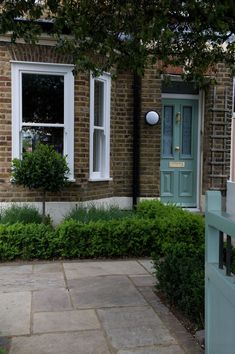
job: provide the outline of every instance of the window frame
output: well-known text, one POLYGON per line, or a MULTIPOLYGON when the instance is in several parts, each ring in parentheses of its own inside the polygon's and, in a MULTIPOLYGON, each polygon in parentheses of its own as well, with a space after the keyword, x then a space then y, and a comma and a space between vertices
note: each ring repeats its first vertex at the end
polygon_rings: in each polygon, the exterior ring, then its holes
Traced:
POLYGON ((110 177, 110 117, 111 95, 111 74, 105 73, 97 77, 93 77, 92 73, 90 76, 90 155, 90 164, 89 162, 90 172, 89 181, 101 181, 112 180, 110 177), (95 81, 99 81, 103 83, 104 87, 103 100, 103 126, 94 126, 95 118, 95 111, 94 107, 95 101, 95 81), (100 171, 94 171, 93 166, 93 161, 94 153, 93 155, 94 142, 94 138, 93 138, 95 130, 102 130, 104 135, 104 151, 102 154, 100 163, 101 165, 100 171))
POLYGON ((12 159, 22 157, 21 136, 23 126, 35 127, 39 126, 52 127, 64 127, 63 142, 63 155, 66 157, 70 172, 69 172, 68 177, 69 181, 74 181, 74 77, 73 73, 74 65, 63 64, 28 62, 11 61, 12 96, 12 159), (38 123, 24 123, 22 117, 22 74, 56 75, 64 77, 64 124, 38 123))

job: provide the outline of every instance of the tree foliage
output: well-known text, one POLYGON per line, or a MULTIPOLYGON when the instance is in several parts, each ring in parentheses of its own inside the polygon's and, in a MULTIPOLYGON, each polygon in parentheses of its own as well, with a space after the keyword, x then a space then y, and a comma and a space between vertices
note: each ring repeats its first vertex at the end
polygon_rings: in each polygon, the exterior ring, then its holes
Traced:
POLYGON ((175 0, 65 0, 6 0, 2 2, 2 10, 0 20, 0 32, 5 33, 12 30, 12 40, 22 37, 29 42, 36 39, 41 30, 38 20, 43 18, 52 21, 53 27, 50 34, 56 38, 58 48, 67 53, 71 53, 79 70, 94 70, 98 68, 102 71, 107 70, 114 66, 133 70, 142 75, 146 64, 158 62, 159 72, 164 72, 167 65, 184 66, 186 72, 190 78, 197 78, 209 67, 221 61, 234 65, 234 44, 232 40, 235 32, 235 6, 233 0, 189 0, 185 1, 175 0), (15 21, 16 18, 27 19, 27 21, 15 21), (101 58, 97 64, 97 55, 101 58))

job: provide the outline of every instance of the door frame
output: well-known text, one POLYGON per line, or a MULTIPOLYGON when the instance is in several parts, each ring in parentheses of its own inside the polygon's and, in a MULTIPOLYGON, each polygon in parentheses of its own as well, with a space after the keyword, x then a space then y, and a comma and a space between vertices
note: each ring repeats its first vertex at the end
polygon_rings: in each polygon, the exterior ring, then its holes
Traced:
POLYGON ((200 90, 198 95, 188 94, 163 93, 162 92, 161 98, 164 99, 172 99, 193 100, 197 100, 198 102, 198 130, 197 135, 198 133, 197 146, 197 160, 196 167, 197 165, 196 188, 196 207, 194 208, 186 208, 186 209, 194 211, 199 211, 200 209, 200 196, 202 193, 202 168, 203 154, 202 141, 204 121, 204 106, 205 104, 204 91, 200 90))

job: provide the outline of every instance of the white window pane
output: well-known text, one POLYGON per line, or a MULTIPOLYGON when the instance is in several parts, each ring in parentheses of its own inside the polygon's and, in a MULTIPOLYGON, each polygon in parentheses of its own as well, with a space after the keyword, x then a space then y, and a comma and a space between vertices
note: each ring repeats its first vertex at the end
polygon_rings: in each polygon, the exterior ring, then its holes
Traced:
POLYGON ((105 145, 104 136, 104 132, 101 130, 94 130, 93 137, 93 172, 101 172, 103 171, 104 155, 105 145))
POLYGON ((96 80, 95 79, 94 92, 94 125, 97 126, 103 126, 104 124, 104 83, 100 81, 96 80))

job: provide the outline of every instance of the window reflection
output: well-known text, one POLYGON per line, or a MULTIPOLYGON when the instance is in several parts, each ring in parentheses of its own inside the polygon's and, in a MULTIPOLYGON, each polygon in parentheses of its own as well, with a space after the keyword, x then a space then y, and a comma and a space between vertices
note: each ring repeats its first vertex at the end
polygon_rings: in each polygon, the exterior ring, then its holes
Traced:
POLYGON ((31 128, 25 126, 22 130, 22 151, 23 153, 28 152, 32 152, 36 148, 39 143, 41 143, 53 146, 55 150, 59 153, 63 154, 63 128, 40 127, 35 127, 31 128))
POLYGON ((97 126, 103 126, 104 118, 103 120, 104 110, 103 112, 104 106, 103 102, 104 100, 104 83, 100 81, 96 80, 95 79, 94 98, 94 125, 97 126))
POLYGON ((93 170, 94 172, 98 172, 102 171, 102 157, 104 153, 104 132, 101 130, 94 130, 93 141, 93 170))
POLYGON ((183 106, 183 110, 182 129, 182 154, 185 155, 191 155, 191 151, 192 133, 192 107, 183 106))
POLYGON ((164 112, 163 131, 163 155, 167 156, 172 155, 173 151, 173 106, 164 106, 164 112))
POLYGON ((57 75, 30 74, 26 73, 22 73, 22 121, 25 123, 33 122, 36 123, 50 123, 54 124, 58 123, 63 124, 64 122, 64 77, 57 75))

